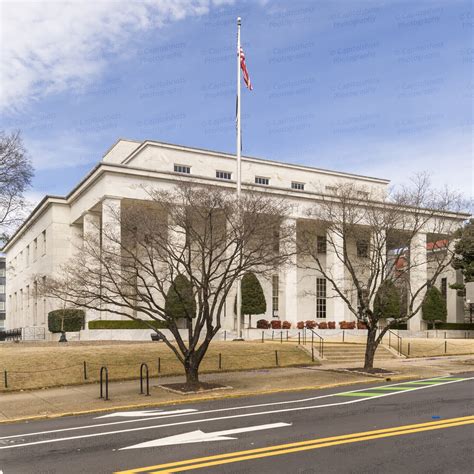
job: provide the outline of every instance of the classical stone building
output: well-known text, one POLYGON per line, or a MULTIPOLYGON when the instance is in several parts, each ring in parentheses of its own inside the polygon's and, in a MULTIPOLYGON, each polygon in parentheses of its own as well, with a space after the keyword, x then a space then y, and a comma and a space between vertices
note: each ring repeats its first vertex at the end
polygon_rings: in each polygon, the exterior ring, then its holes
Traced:
MULTIPOLYGON (((140 142, 120 139, 108 150, 99 164, 66 196, 45 196, 4 248, 7 261, 7 328, 47 325, 47 313, 54 308, 54 303, 43 298, 38 293, 34 275, 54 275, 65 261, 72 256, 75 246, 80 245, 84 233, 95 224, 111 222, 110 209, 120 209, 127 200, 146 200, 148 196, 144 188, 148 186, 170 189, 179 181, 192 179, 194 183, 235 188, 235 155, 151 141, 140 142)), ((321 194, 331 194, 336 183, 356 183, 368 193, 383 195, 387 190, 388 180, 248 157, 242 157, 242 190, 264 189, 291 201, 300 209, 315 203, 321 194)), ((308 271, 298 264, 299 256, 286 269, 261 282, 266 296, 267 308, 266 320, 275 317, 295 323, 300 320, 337 321, 355 319, 341 299, 335 296, 327 282, 316 273, 308 271)), ((450 283, 459 282, 460 274, 450 269, 440 277, 438 284, 445 294, 448 308, 448 321, 458 322, 463 320, 463 299, 453 290, 448 289, 450 283)), ((225 309, 223 328, 233 329, 236 323, 233 310, 234 295, 231 295, 225 309)), ((344 267, 327 248, 326 263, 344 274, 344 267)), ((410 277, 426 282, 430 265, 423 265, 410 277)), ((419 315, 410 321, 410 328, 418 330, 424 326, 419 315)), ((114 315, 103 313, 99 315, 88 312, 87 318, 118 319, 114 315)), ((297 212, 292 218, 298 227, 304 225, 303 214, 297 212)), ((415 240, 425 249, 426 234, 419 234, 415 240)), ((465 215, 450 215, 450 219, 465 220, 465 215)))

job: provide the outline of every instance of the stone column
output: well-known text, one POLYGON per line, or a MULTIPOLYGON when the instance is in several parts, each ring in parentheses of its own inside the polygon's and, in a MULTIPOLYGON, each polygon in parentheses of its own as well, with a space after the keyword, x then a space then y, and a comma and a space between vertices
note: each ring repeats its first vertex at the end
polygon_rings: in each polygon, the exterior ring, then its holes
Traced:
MULTIPOLYGON (((108 261, 108 265, 112 275, 116 282, 120 282, 121 262, 121 219, 121 200, 117 198, 105 198, 102 202, 102 219, 101 234, 102 258, 108 261)), ((105 319, 121 319, 123 318, 108 311, 105 314, 105 319)), ((106 289, 101 290, 106 292, 106 289)))
MULTIPOLYGON (((181 226, 176 224, 171 211, 167 216, 168 222, 168 244, 173 250, 178 257, 185 247, 186 243, 186 229, 181 226)), ((166 278, 169 280, 170 285, 180 273, 184 273, 184 269, 178 260, 170 260, 165 265, 166 278)), ((187 329, 187 321, 183 319, 177 321, 177 325, 179 329, 187 329)), ((193 320, 191 324, 195 325, 195 320, 193 320)), ((185 275, 188 278, 187 272, 185 275)), ((178 209, 176 210, 180 211, 182 210, 178 209)))
POLYGON ((386 242, 386 234, 385 230, 380 230, 376 233, 372 233, 370 237, 370 259, 373 269, 379 269, 379 273, 374 280, 372 284, 372 288, 368 290, 373 289, 370 305, 373 310, 374 299, 381 284, 384 280, 386 276, 387 255, 386 242))
MULTIPOLYGON (((427 238, 426 233, 418 232, 412 239, 410 246, 410 268, 409 272, 410 286, 410 291, 411 295, 415 294, 427 281, 427 248, 426 250, 427 238)), ((408 321, 408 329, 414 331, 419 331, 423 329, 422 316, 421 307, 418 312, 408 321)), ((423 289, 414 300, 413 305, 416 308, 422 300, 424 296, 426 289, 423 289)))
POLYGON ((297 220, 288 218, 283 224, 285 226, 294 227, 294 235, 286 242, 288 253, 292 254, 286 265, 283 277, 285 297, 284 307, 280 303, 279 308, 279 316, 281 320, 285 320, 291 322, 293 327, 295 327, 298 320, 298 313, 297 309, 298 305, 298 297, 297 258, 296 254, 297 242, 297 220), (281 309, 283 309, 283 314, 281 314, 281 309))
MULTIPOLYGON (((96 250, 98 251, 101 244, 101 239, 100 214, 89 211, 83 215, 83 248, 86 253, 85 257, 86 261, 85 264, 89 266, 98 265, 98 263, 91 254, 96 250)), ((86 324, 86 330, 87 328, 87 323, 92 320, 101 319, 102 316, 100 312, 92 309, 85 310, 86 324)))
MULTIPOLYGON (((343 261, 341 260, 343 253, 343 240, 342 236, 332 230, 329 229, 327 233, 326 271, 333 279, 340 290, 344 291, 345 287, 345 269, 343 261)), ((336 322, 345 320, 345 303, 341 297, 338 294, 331 283, 327 280, 327 320, 337 321, 336 322)))

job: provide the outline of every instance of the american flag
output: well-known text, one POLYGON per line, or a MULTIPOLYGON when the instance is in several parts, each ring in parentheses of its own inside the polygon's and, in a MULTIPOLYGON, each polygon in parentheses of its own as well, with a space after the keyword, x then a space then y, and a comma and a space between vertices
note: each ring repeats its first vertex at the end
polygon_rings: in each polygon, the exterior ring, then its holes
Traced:
POLYGON ((246 85, 246 86, 249 90, 253 90, 253 89, 248 72, 245 61, 245 56, 244 52, 242 48, 240 48, 240 64, 244 81, 246 85))

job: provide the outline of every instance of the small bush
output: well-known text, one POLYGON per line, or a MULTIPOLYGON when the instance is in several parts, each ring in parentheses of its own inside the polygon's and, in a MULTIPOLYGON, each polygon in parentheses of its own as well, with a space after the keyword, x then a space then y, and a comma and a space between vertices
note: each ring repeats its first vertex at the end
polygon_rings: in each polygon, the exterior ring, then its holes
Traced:
POLYGON ((272 320, 271 323, 271 328, 274 329, 281 329, 282 325, 282 322, 279 320, 272 320))
POLYGON ((317 327, 317 325, 316 321, 311 320, 307 320, 305 324, 306 324, 306 328, 311 329, 313 329, 317 327))
POLYGON ((363 322, 362 321, 358 321, 357 324, 357 329, 367 329, 367 325, 363 322))
POLYGON ((291 329, 291 322, 287 321, 283 321, 282 325, 282 329, 291 329))
POLYGON ((326 322, 320 322, 319 325, 319 329, 328 329, 328 323, 326 322))
MULTIPOLYGON (((89 329, 115 329, 119 330, 136 329, 150 329, 150 327, 142 321, 138 320, 133 320, 99 320, 91 321, 87 324, 89 329)), ((156 329, 167 329, 166 321, 159 321, 151 320, 146 322, 156 329)))
POLYGON ((48 313, 48 330, 53 333, 59 333, 63 331, 68 332, 75 332, 84 329, 85 319, 85 314, 83 310, 77 309, 62 309, 58 310, 55 310, 48 313))
POLYGON ((330 321, 326 324, 328 325, 328 329, 336 329, 336 322, 332 321, 330 321))
POLYGON ((257 324, 257 329, 269 329, 270 327, 270 322, 264 319, 259 319, 261 320, 258 320, 256 324, 257 324))
POLYGON ((298 321, 297 324, 297 328, 300 329, 304 329, 305 325, 305 322, 303 321, 298 321))

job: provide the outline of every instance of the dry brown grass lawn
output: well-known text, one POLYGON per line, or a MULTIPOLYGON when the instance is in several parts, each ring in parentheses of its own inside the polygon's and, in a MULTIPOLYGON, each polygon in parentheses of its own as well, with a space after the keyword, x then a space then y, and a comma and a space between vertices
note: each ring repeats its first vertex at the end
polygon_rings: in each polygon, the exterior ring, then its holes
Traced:
MULTIPOLYGON (((407 356, 409 351, 409 357, 423 357, 449 355, 474 354, 474 340, 466 339, 446 339, 448 340, 437 339, 405 338, 402 338, 402 352, 407 356), (446 340, 446 353, 445 350, 445 342, 446 340), (411 346, 408 348, 408 343, 411 346)), ((393 340, 391 345, 394 345, 393 340)))
MULTIPOLYGON (((181 365, 170 350, 162 343, 145 342, 139 343, 82 342, 65 344, 51 343, 33 343, 5 344, 0 346, 0 370, 7 370, 9 390, 30 389, 94 382, 98 381, 100 367, 104 365, 108 367, 110 380, 122 380, 138 378, 141 362, 147 362, 152 377, 158 376, 158 358, 162 359, 160 375, 176 375, 184 373, 181 365), (84 382, 83 369, 84 360, 87 364, 88 380, 84 382)), ((285 367, 311 364, 311 357, 305 351, 293 344, 246 342, 231 342, 213 342, 201 366, 201 373, 218 371, 218 354, 222 353, 222 371, 232 371, 276 367, 275 350, 278 351, 279 366, 285 367)), ((2 379, 1 390, 5 390, 2 379)))

